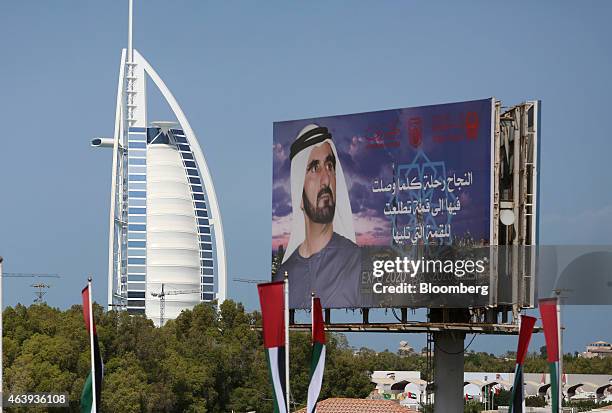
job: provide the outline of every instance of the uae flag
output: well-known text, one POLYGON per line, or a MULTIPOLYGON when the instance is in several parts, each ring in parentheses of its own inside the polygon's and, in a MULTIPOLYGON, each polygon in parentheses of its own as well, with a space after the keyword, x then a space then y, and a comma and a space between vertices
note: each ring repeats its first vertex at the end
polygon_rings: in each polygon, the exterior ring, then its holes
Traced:
POLYGON ((521 316, 519 336, 518 347, 516 355, 516 363, 513 388, 512 391, 512 399, 510 405, 509 413, 522 413, 525 411, 524 400, 524 390, 523 385, 524 381, 523 376, 523 366, 529 345, 536 319, 535 317, 525 316, 521 316))
POLYGON ((90 342, 91 358, 91 371, 85 383, 81 396, 81 400, 80 407, 81 413, 94 413, 99 412, 101 399, 101 395, 103 375, 103 363, 101 358, 94 318, 92 309, 91 288, 91 280, 82 291, 83 313, 85 324, 90 342))
POLYGON ((316 413, 316 407, 322 384, 324 372, 326 350, 324 324, 320 299, 312 297, 312 347, 310 371, 310 381, 308 389, 307 406, 307 413, 316 413))
POLYGON ((274 413, 287 413, 286 393, 285 346, 285 315, 284 282, 280 282, 258 284, 258 290, 262 314, 263 340, 270 373, 270 379, 273 389, 274 413))
POLYGON ((558 369, 559 359, 559 344, 557 310, 557 298, 539 299, 539 307, 545 336, 547 353, 547 359, 550 373, 551 389, 552 413, 559 413, 559 373, 558 369))

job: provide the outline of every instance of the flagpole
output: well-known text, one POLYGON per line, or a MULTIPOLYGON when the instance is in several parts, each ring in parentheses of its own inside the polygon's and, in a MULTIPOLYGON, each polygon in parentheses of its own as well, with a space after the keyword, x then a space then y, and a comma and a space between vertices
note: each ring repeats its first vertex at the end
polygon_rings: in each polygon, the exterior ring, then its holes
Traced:
POLYGON ((284 307, 285 329, 285 370, 286 392, 286 405, 287 413, 290 413, 290 386, 289 365, 290 361, 289 356, 289 297, 288 274, 289 272, 285 271, 284 276, 284 296, 285 300, 284 307))
MULTIPOLYGON (((3 311, 2 291, 3 273, 3 268, 2 263, 4 258, 0 256, 0 396, 2 396, 3 382, 3 345, 2 341, 3 337, 3 329, 2 327, 3 319, 2 315, 3 311)), ((3 400, 0 400, 0 413, 4 412, 3 411, 3 400)))
POLYGON ((314 303, 315 293, 313 292, 311 292, 311 331, 311 339, 313 343, 314 341, 314 327, 315 323, 314 316, 314 303))
POLYGON ((563 374, 563 354, 562 345, 563 339, 562 339, 561 316, 561 312, 560 297, 558 292, 557 295, 557 300, 556 304, 557 316, 558 342, 559 360, 558 364, 558 369, 559 403, 559 411, 562 411, 563 391, 563 380, 562 382, 563 374))
POLYGON ((92 279, 91 275, 88 279, 88 287, 89 309, 88 308, 89 316, 89 331, 88 331, 90 339, 91 366, 92 376, 92 396, 93 402, 92 404, 93 408, 92 413, 97 413, 97 404, 96 381, 95 363, 94 350, 94 341, 93 330, 94 326, 93 321, 92 291, 92 279))
MULTIPOLYGON (((315 295, 314 292, 311 292, 311 345, 314 346, 314 334, 315 328, 314 309, 314 299, 315 295)), ((306 413, 311 413, 307 411, 306 411, 306 413)), ((307 409, 308 411, 308 407, 307 405, 307 409)))
MULTIPOLYGON (((518 389, 521 393, 521 412, 523 412, 526 410, 526 406, 524 394, 524 375, 522 371, 520 375, 521 376, 520 387, 520 389, 518 389)), ((518 324, 519 328, 519 338, 520 336, 521 327, 522 321, 522 317, 519 316, 519 320, 518 324)), ((516 372, 515 370, 515 376, 518 372, 518 367, 516 372)), ((517 355, 518 357, 518 352, 517 355)), ((514 408, 513 411, 515 410, 514 408)))

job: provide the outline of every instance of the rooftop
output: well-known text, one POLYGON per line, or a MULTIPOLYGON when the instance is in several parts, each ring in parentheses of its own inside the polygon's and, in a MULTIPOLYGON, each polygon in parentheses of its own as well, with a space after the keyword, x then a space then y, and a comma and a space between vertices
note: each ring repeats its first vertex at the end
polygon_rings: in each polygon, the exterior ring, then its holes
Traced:
MULTIPOLYGON (((341 398, 331 398, 319 402, 316 409, 317 413, 353 413, 357 412, 362 413, 418 413, 414 410, 401 406, 396 402, 388 400, 373 400, 363 399, 341 398)), ((304 408, 297 411, 296 413, 305 413, 306 409, 304 408)))

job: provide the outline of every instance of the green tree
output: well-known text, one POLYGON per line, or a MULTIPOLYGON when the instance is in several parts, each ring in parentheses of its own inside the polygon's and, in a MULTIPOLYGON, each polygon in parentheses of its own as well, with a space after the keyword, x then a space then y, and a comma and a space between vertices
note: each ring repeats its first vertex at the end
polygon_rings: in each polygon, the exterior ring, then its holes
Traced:
POLYGON ((530 407, 544 407, 546 406, 546 402, 544 397, 542 396, 530 396, 525 398, 525 406, 530 407))
POLYGON ((102 397, 102 411, 120 411, 126 413, 140 413, 143 409, 148 392, 147 377, 134 353, 127 353, 120 358, 116 357, 107 362, 105 366, 105 373, 102 397))
MULTIPOLYGON (((100 306, 94 305, 98 336, 105 367, 105 376, 102 397, 102 409, 106 412, 170 413, 175 411, 218 413, 231 411, 242 412, 252 410, 262 413, 272 413, 272 394, 261 332, 261 313, 247 312, 241 304, 227 299, 218 309, 215 303, 203 303, 183 312, 174 320, 168 320, 163 327, 157 328, 145 317, 121 311, 106 311, 100 306)), ((44 391, 68 393, 70 402, 69 412, 78 412, 80 395, 90 368, 90 350, 80 304, 63 311, 43 305, 17 306, 4 309, 4 392, 27 393, 44 391)), ((426 378, 426 358, 418 355, 399 356, 389 351, 377 352, 364 348, 355 351, 349 347, 346 337, 340 334, 329 334, 326 349, 326 365, 321 397, 366 397, 374 388, 370 381, 373 370, 418 370, 426 378)), ((306 404, 311 352, 311 334, 290 332, 292 397, 296 408, 306 404)), ((486 371, 513 372, 515 359, 506 359, 489 354, 472 352, 465 355, 465 371, 486 371)), ((612 371, 612 359, 585 359, 568 354, 564 356, 565 371, 569 373, 586 372, 608 374, 612 371)), ((546 360, 539 354, 530 354, 525 361, 525 372, 547 372, 546 360)), ((46 408, 9 408, 9 412, 54 411, 46 408)), ((497 404, 505 404, 503 392, 495 397, 497 404)))

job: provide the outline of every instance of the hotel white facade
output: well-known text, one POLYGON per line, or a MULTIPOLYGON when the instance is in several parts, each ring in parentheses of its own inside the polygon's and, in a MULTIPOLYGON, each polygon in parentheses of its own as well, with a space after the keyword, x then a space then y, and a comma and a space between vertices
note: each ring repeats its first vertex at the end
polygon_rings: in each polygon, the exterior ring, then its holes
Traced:
POLYGON ((202 150, 194 133, 178 103, 157 73, 138 51, 132 48, 132 5, 130 0, 128 48, 122 51, 117 92, 114 138, 95 138, 91 146, 111 148, 113 162, 109 227, 110 231, 108 253, 108 308, 124 309, 133 314, 144 314, 158 325, 164 320, 176 318, 182 310, 191 308, 199 303, 217 299, 219 303, 226 299, 226 261, 221 217, 212 179, 202 150), (176 122, 150 122, 147 116, 147 78, 157 87, 176 117, 176 122), (165 294, 163 309, 159 297, 163 285, 165 294))

